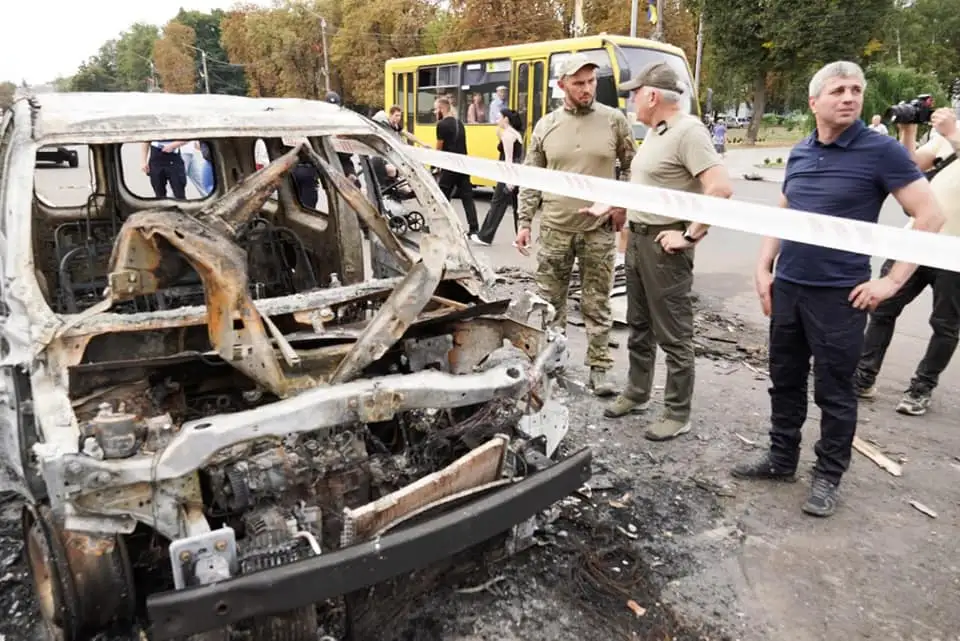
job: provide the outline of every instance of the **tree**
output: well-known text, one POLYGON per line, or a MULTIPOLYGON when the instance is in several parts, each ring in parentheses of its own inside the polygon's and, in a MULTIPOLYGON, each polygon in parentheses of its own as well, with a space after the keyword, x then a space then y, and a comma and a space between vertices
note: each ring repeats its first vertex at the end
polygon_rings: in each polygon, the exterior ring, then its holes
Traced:
POLYGON ((151 63, 155 43, 159 37, 159 29, 155 26, 142 23, 135 23, 130 29, 122 33, 116 44, 116 62, 117 88, 126 91, 144 91, 150 88, 153 75, 151 63))
POLYGON ((118 84, 116 40, 109 40, 101 46, 96 54, 80 65, 77 72, 71 79, 70 88, 73 91, 93 92, 118 91, 118 84))
POLYGON ((449 51, 489 47, 495 45, 506 45, 562 38, 566 32, 557 4, 552 0, 451 0, 451 11, 454 17, 453 25, 441 41, 441 49, 449 51))
POLYGON ((890 13, 876 42, 876 59, 888 65, 902 65, 917 71, 933 73, 942 87, 947 88, 960 73, 960 40, 957 36, 960 25, 960 0, 917 0, 911 3, 898 0, 896 9, 890 13))
MULTIPOLYGON (((231 64, 222 43, 222 22, 226 15, 224 11, 218 9, 208 13, 181 9, 175 19, 180 23, 192 28, 196 38, 195 47, 207 53, 207 71, 209 75, 210 93, 222 94, 245 95, 247 91, 246 80, 243 67, 231 64)), ((202 75, 203 71, 201 59, 198 55, 196 72, 198 82, 197 91, 204 91, 205 87, 202 75)))
POLYGON ((390 58, 416 55, 424 53, 424 41, 434 33, 427 29, 437 15, 435 6, 425 0, 342 0, 342 19, 330 46, 331 65, 335 66, 340 77, 345 98, 355 103, 370 105, 382 105, 384 101, 383 89, 384 85, 383 71, 385 62, 390 58))
POLYGON ((221 41, 232 63, 245 66, 250 96, 292 96, 306 98, 320 98, 325 92, 325 81, 323 77, 323 54, 320 21, 322 15, 328 22, 328 32, 334 30, 339 18, 339 2, 332 0, 317 0, 312 3, 293 2, 285 0, 270 8, 263 8, 253 5, 238 7, 224 18, 221 25, 221 41))
POLYGON ((799 70, 809 71, 817 66, 836 59, 863 60, 866 45, 879 30, 892 7, 889 0, 760 0, 729 0, 715 10, 707 10, 705 21, 709 35, 716 48, 717 63, 723 67, 749 75, 752 87, 754 116, 747 133, 748 143, 755 143, 766 104, 768 79, 772 73, 790 73, 799 70))
POLYGON ((867 85, 864 97, 863 117, 869 118, 874 114, 883 114, 888 107, 903 100, 909 101, 921 94, 931 94, 937 106, 949 105, 946 93, 935 75, 900 66, 891 66, 877 65, 867 69, 867 85))
POLYGON ((162 86, 165 91, 171 93, 194 93, 197 87, 196 80, 195 45, 196 35, 193 29, 175 20, 171 20, 164 28, 162 37, 155 42, 154 49, 154 57, 156 69, 161 81, 162 86))
POLYGON ((7 109, 13 104, 17 88, 15 83, 7 81, 0 82, 0 114, 7 109))

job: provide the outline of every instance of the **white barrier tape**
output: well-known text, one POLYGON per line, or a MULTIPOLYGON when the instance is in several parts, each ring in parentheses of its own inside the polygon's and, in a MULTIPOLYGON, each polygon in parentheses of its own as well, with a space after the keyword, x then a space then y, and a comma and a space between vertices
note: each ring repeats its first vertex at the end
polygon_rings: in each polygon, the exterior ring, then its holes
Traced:
MULTIPOLYGON (((960 242, 954 237, 902 228, 839 218, 826 215, 730 199, 724 199, 607 179, 597 178, 409 146, 404 152, 425 164, 487 179, 587 201, 603 203, 739 231, 918 264, 960 272, 960 242)), ((334 144, 338 151, 366 155, 375 153, 368 145, 339 138, 334 144)))

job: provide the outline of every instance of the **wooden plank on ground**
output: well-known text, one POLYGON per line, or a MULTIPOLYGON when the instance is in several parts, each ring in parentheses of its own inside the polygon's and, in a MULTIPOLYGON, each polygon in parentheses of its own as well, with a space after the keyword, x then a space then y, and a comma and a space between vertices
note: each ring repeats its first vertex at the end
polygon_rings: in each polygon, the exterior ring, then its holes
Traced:
POLYGON ((898 477, 902 476, 902 466, 885 455, 876 447, 864 441, 858 437, 854 437, 853 446, 856 450, 868 458, 892 475, 898 477))

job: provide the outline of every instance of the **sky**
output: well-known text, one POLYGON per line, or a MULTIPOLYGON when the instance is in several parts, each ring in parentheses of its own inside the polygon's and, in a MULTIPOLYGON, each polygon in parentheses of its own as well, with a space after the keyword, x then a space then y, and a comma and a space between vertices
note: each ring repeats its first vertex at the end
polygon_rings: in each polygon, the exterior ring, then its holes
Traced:
MULTIPOLYGON (((228 9, 238 3, 234 0, 6 0, 12 6, 5 10, 0 27, 0 81, 8 80, 18 84, 25 79, 28 84, 40 84, 52 81, 58 77, 72 75, 80 64, 96 53, 102 43, 117 36, 135 22, 143 22, 162 26, 177 14, 180 8, 207 12, 215 8, 228 9)), ((253 4, 270 5, 269 0, 251 0, 253 4)))

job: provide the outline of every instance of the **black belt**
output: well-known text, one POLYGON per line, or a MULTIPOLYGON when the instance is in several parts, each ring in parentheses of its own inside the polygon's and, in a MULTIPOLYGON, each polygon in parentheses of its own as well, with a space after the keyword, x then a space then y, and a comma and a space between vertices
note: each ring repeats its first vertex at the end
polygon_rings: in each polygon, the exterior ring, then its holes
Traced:
POLYGON ((674 229, 679 230, 685 230, 687 225, 682 220, 674 223, 660 224, 655 224, 639 223, 631 221, 628 225, 630 232, 642 235, 655 235, 662 231, 674 229))

